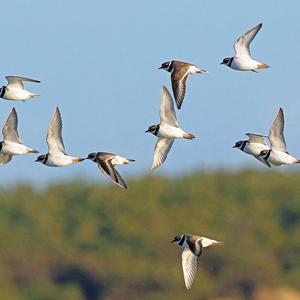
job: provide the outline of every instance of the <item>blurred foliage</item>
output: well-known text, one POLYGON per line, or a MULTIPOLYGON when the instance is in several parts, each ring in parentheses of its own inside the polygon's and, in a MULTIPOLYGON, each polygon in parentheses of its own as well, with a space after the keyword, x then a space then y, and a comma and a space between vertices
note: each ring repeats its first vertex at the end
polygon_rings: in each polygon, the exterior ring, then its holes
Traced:
POLYGON ((247 170, 236 172, 225 171, 199 172, 180 178, 169 178, 154 176, 128 180, 128 191, 116 187, 76 180, 52 185, 44 189, 38 189, 29 185, 18 185, 8 188, 2 187, 0 193, 0 299, 19 300, 88 300, 143 299, 147 300, 186 299, 253 299, 260 287, 288 287, 297 291, 300 287, 300 173, 290 173, 262 172, 247 170), (191 291, 185 291, 181 267, 181 248, 169 242, 174 236, 183 233, 203 235, 224 242, 223 247, 205 251, 201 257, 197 276, 191 291))

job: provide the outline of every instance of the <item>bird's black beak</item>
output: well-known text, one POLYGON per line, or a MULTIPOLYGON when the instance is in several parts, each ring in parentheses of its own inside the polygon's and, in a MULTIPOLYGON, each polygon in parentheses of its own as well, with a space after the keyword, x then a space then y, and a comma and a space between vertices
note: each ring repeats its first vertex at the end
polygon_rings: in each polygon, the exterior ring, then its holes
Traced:
POLYGON ((149 129, 144 132, 146 133, 150 131, 150 130, 149 129))
POLYGON ((162 69, 162 66, 161 66, 157 69, 162 69))
POLYGON ((173 243, 177 241, 174 239, 170 242, 173 243))
POLYGON ((232 148, 236 148, 238 146, 235 145, 233 146, 232 147, 232 148))
POLYGON ((220 64, 224 64, 223 60, 221 63, 220 61, 220 64))
POLYGON ((38 159, 37 159, 33 162, 38 162, 38 159))

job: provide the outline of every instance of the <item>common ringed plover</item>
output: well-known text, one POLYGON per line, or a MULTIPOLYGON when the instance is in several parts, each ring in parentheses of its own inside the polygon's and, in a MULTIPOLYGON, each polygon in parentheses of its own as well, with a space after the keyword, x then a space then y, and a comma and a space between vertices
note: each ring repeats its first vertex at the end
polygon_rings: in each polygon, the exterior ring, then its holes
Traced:
POLYGON ((174 141, 176 138, 191 139, 195 138, 194 134, 187 133, 180 128, 177 120, 173 100, 167 88, 164 85, 163 88, 161 97, 160 112, 160 124, 153 125, 148 128, 146 132, 149 132, 158 137, 157 142, 155 146, 154 157, 153 163, 151 169, 154 169, 158 167, 165 161, 174 141))
POLYGON ((17 114, 15 108, 13 108, 2 130, 4 138, 2 142, 0 142, 0 165, 4 165, 10 161, 14 155, 19 155, 29 153, 39 153, 35 150, 22 144, 17 130, 18 124, 18 119, 17 114))
POLYGON ((163 69, 171 73, 171 81, 173 93, 178 110, 179 109, 180 109, 185 95, 186 89, 186 81, 189 74, 202 73, 207 72, 207 71, 196 66, 192 64, 180 61, 174 60, 173 60, 166 62, 162 63, 159 69, 163 69))
POLYGON ((189 235, 183 234, 185 235, 177 236, 170 242, 175 243, 183 247, 182 258, 182 266, 185 284, 187 289, 190 289, 194 280, 196 274, 199 258, 204 248, 210 248, 217 247, 223 245, 223 243, 208 238, 195 235, 189 235))
POLYGON ((97 163, 99 169, 116 184, 121 187, 127 189, 127 186, 125 182, 121 176, 116 169, 115 166, 116 165, 128 164, 135 161, 134 159, 129 159, 116 155, 112 153, 104 152, 92 152, 94 153, 90 153, 86 159, 88 159, 97 163))
POLYGON ((40 81, 28 78, 17 76, 6 76, 5 78, 7 79, 8 83, 6 86, 2 86, 0 89, 0 97, 7 100, 18 100, 25 101, 26 99, 33 98, 40 95, 27 91, 24 86, 23 81, 38 83, 40 83, 40 81))
POLYGON ((261 23, 254 27, 238 38, 234 45, 235 55, 234 57, 230 57, 224 58, 221 64, 227 65, 229 67, 236 70, 243 71, 251 71, 256 72, 256 70, 270 68, 267 64, 262 63, 252 59, 250 51, 250 44, 255 37, 258 32, 261 28, 263 24, 261 23))
POLYGON ((269 163, 260 156, 261 151, 265 150, 269 150, 270 148, 266 140, 269 138, 264 136, 256 134, 250 133, 246 133, 247 137, 248 135, 248 140, 245 140, 236 142, 233 148, 237 148, 244 152, 253 156, 263 163, 269 167, 271 167, 269 163))
POLYGON ((66 166, 71 164, 80 162, 84 160, 84 158, 70 156, 65 152, 65 148, 62 137, 62 121, 60 112, 58 107, 57 107, 54 114, 50 125, 48 131, 46 140, 48 145, 48 153, 43 155, 38 156, 35 162, 39 162, 47 166, 52 167, 59 167, 66 166))

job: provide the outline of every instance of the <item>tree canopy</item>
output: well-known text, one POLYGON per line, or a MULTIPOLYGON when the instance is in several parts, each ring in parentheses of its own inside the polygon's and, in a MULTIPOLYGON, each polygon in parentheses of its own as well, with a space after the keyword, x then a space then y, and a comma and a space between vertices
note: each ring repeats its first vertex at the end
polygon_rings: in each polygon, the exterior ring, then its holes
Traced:
POLYGON ((129 190, 123 190, 115 186, 92 183, 79 179, 61 183, 54 183, 42 190, 27 184, 20 184, 13 187, 1 187, 0 198, 0 299, 19 300, 45 300, 70 299, 74 300, 125 299, 139 299, 154 300, 175 299, 255 299, 259 288, 289 287, 296 290, 300 288, 300 173, 261 172, 249 170, 235 171, 221 171, 199 172, 178 178, 154 176, 128 180, 129 190), (176 236, 184 233, 201 235, 225 242, 223 247, 205 251, 201 256, 197 275, 191 291, 186 291, 181 268, 181 248, 169 242, 176 236))

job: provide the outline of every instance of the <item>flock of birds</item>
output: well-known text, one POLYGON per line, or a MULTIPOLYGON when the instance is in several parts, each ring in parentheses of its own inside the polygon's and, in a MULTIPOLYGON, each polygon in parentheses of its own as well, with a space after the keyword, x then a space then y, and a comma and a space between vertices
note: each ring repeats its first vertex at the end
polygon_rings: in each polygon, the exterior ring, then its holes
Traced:
MULTIPOLYGON (((62 136, 62 117, 57 106, 49 127, 46 139, 48 146, 48 153, 37 157, 36 161, 50 167, 62 167, 88 159, 96 163, 101 171, 116 184, 123 188, 127 188, 126 183, 116 169, 115 165, 128 164, 134 161, 112 153, 104 152, 97 152, 91 153, 85 158, 67 155, 62 136)), ((238 141, 233 147, 253 156, 267 166, 299 163, 299 161, 288 153, 284 136, 284 115, 281 107, 267 136, 247 132, 248 140, 238 141)), ((186 132, 180 128, 177 120, 173 98, 167 88, 163 85, 160 107, 160 123, 149 127, 146 132, 150 132, 158 138, 155 147, 152 169, 159 167, 165 160, 176 138, 189 139, 196 138, 193 134, 186 132)), ((186 288, 190 289, 195 277, 199 258, 204 248, 209 248, 224 245, 220 242, 201 236, 183 234, 174 238, 172 242, 183 247, 182 258, 182 266, 186 288)), ((234 45, 235 56, 224 58, 221 63, 235 70, 256 72, 261 69, 268 69, 268 65, 255 60, 251 57, 250 44, 262 26, 262 22, 238 38, 234 45)), ((17 130, 18 122, 17 111, 13 108, 2 130, 4 138, 0 145, 0 165, 8 163, 14 155, 18 155, 39 152, 22 144, 17 130)), ((192 64, 174 60, 161 64, 160 68, 171 73, 171 81, 173 94, 177 108, 180 109, 183 103, 186 89, 186 82, 189 74, 202 73, 207 71, 192 64)), ((39 81, 23 77, 13 76, 6 76, 8 84, 0 89, 0 97, 7 100, 26 100, 39 95, 26 90, 23 81, 39 83, 39 81)))

